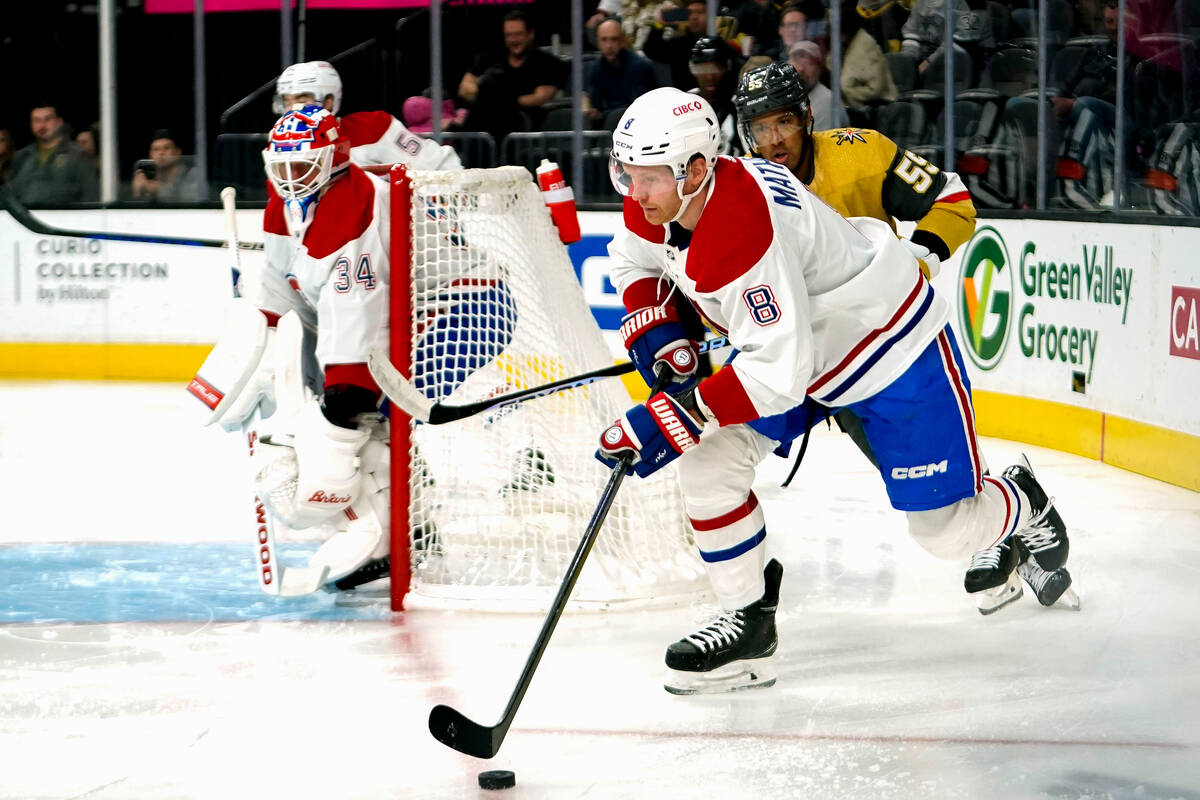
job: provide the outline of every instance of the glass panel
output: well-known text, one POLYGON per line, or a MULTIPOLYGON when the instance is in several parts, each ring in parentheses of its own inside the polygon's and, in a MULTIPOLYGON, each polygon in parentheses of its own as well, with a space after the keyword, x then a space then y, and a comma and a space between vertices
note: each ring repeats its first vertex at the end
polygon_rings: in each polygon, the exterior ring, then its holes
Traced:
POLYGON ((1122 208, 1194 216, 1200 213, 1198 163, 1196 124, 1200 117, 1200 73, 1197 68, 1196 31, 1188 4, 1145 0, 1126 3, 1125 38, 1126 53, 1125 64, 1128 146, 1124 149, 1128 190, 1122 196, 1122 208))

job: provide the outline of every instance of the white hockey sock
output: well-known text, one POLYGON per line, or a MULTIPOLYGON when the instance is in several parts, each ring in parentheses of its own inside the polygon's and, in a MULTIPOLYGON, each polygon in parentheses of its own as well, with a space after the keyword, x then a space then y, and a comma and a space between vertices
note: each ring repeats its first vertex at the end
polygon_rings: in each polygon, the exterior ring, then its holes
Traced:
POLYGON ((745 502, 725 513, 696 519, 689 508, 689 517, 699 551, 719 603, 726 610, 736 610, 760 599, 765 591, 763 572, 765 561, 765 518, 756 496, 751 492, 745 502))
POLYGON ((963 499, 940 509, 907 512, 910 535, 926 550, 936 557, 949 560, 963 559, 999 543, 1007 535, 1019 529, 1029 517, 1029 502, 1009 479, 986 476, 983 482, 983 491, 973 497, 963 499))

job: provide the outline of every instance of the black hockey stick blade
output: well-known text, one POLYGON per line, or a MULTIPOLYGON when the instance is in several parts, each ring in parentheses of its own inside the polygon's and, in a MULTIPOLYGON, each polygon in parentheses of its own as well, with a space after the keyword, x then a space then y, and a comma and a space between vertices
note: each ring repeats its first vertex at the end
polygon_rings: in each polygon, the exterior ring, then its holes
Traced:
POLYGON ((495 756, 498 751, 507 731, 508 725, 487 727, 478 724, 451 707, 444 705, 437 705, 431 710, 429 718, 429 729, 434 738, 451 748, 468 755, 483 759, 489 759, 495 756))
MULTIPOLYGON (((620 458, 613 468, 601 497, 570 564, 501 719, 495 726, 481 726, 454 709, 444 705, 434 706, 429 717, 429 729, 434 738, 457 751, 480 758, 492 758, 498 751, 511 725, 579 577, 633 458, 631 455, 620 458)), ((651 394, 661 391, 670 380, 664 371, 656 378, 651 394)))

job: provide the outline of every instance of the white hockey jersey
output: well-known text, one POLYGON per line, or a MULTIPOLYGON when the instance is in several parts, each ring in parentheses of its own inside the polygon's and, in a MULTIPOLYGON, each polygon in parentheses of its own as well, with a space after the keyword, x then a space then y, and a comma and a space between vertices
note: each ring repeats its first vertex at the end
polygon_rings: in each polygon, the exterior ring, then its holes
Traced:
POLYGON ((389 190, 386 182, 350 163, 345 174, 330 183, 311 212, 312 220, 299 239, 291 235, 284 204, 271 186, 263 225, 268 274, 255 286, 249 287, 248 297, 269 315, 282 315, 295 307, 311 320, 314 309, 317 323, 316 357, 325 374, 327 386, 348 383, 378 391, 366 368, 367 355, 376 344, 388 345, 389 230, 389 190))
POLYGON ((416 135, 409 131, 402 122, 385 111, 354 112, 339 118, 338 123, 343 135, 347 135, 352 144, 350 156, 354 163, 365 166, 400 163, 418 170, 440 170, 461 169, 461 161, 453 148, 416 135))
POLYGON ((917 261, 884 222, 863 217, 848 221, 814 195, 784 167, 764 160, 719 157, 705 209, 689 239, 682 227, 649 225, 636 201, 625 198, 624 227, 610 245, 612 279, 629 310, 663 302, 659 279, 668 276, 714 326, 725 332, 740 352, 730 365, 699 384, 700 400, 721 425, 740 423, 786 411, 804 401, 806 395, 835 408, 875 395, 903 372, 947 323, 948 305, 920 274, 917 261))

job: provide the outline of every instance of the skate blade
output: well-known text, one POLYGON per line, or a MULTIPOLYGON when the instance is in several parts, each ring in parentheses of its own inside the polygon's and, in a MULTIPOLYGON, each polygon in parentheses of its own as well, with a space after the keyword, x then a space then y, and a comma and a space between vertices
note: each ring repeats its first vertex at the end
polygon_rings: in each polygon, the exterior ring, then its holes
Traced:
POLYGON ((995 613, 1010 604, 1020 599, 1024 595, 1024 590, 1015 571, 1010 576, 1009 581, 1000 587, 980 594, 978 601, 978 609, 979 613, 986 616, 995 613))
POLYGON ((669 693, 680 696, 718 694, 773 686, 778 678, 773 656, 765 658, 736 661, 709 672, 690 672, 668 669, 668 678, 663 688, 669 693))
POLYGON ((1081 608, 1080 598, 1075 592, 1073 588, 1068 587, 1055 603, 1052 607, 1057 608, 1064 608, 1068 610, 1079 611, 1081 608))

